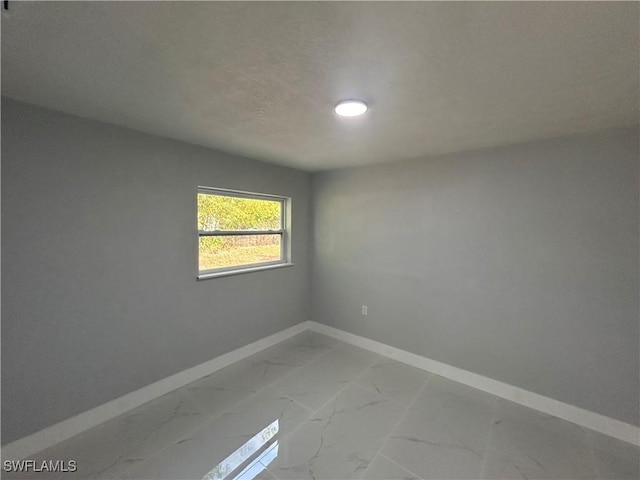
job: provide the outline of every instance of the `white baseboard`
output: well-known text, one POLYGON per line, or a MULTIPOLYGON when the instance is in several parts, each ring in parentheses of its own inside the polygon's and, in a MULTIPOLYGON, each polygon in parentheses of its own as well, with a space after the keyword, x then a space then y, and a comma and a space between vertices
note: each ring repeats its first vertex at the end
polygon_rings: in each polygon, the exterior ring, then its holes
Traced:
POLYGON ((269 336, 161 380, 120 397, 8 444, 2 447, 2 459, 20 460, 26 458, 55 444, 61 442, 152 400, 234 363, 277 344, 309 329, 309 321, 305 321, 269 336))
POLYGON ((496 396, 548 414, 636 445, 640 445, 640 427, 636 426, 614 419, 544 396, 468 371, 415 354, 354 334, 312 321, 309 322, 311 330, 410 365, 452 380, 492 394, 496 396))
POLYGON ((316 322, 306 321, 166 378, 8 444, 2 447, 2 459, 18 460, 26 458, 55 444, 61 442, 152 400, 234 363, 277 344, 307 330, 311 330, 368 350, 500 397, 636 445, 640 445, 640 428, 635 426, 498 381, 363 337, 316 322))

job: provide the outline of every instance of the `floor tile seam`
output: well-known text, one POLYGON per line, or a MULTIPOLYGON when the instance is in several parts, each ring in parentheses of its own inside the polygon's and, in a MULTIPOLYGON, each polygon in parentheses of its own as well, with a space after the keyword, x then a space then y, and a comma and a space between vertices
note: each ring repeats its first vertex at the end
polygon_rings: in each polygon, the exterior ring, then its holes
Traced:
MULTIPOLYGON (((383 440, 376 454, 377 455, 382 454, 382 451, 388 442, 392 435, 406 417, 410 409, 415 403, 422 393, 425 391, 431 377, 427 377, 424 382, 424 384, 421 388, 416 396, 412 402, 405 407, 403 412, 400 416, 398 420, 390 430, 383 440)), ((404 466, 405 470, 409 471, 404 466)))
MULTIPOLYGON (((170 442, 170 443, 147 455, 145 460, 143 462, 131 464, 128 468, 123 469, 118 478, 125 478, 128 473, 136 467, 146 463, 151 459, 174 444, 176 442, 170 442)), ((188 434, 195 432, 207 425, 212 421, 211 416, 205 412, 200 413, 206 418, 205 422, 191 428, 183 433, 178 441, 188 434)), ((199 403, 195 400, 184 386, 177 389, 169 393, 179 393, 187 396, 194 406, 200 411, 201 407, 199 403)), ((158 431, 168 422, 160 422, 151 432, 147 432, 149 437, 153 433, 158 431)), ((135 449, 140 447, 142 443, 136 443, 133 449, 121 455, 121 458, 127 457, 131 455, 135 449)), ((118 465, 112 465, 114 469, 118 465)), ((175 416, 173 413, 171 417, 175 416)), ((116 463, 120 460, 119 458, 116 463)))
MULTIPOLYGON (((315 359, 303 365, 299 366, 290 372, 274 381, 251 393, 248 397, 236 403, 228 409, 223 410, 214 415, 205 411, 204 415, 208 420, 184 433, 178 441, 190 434, 202 430, 223 415, 230 412, 239 405, 246 403, 270 387, 280 393, 284 393, 274 387, 273 385, 283 379, 301 370, 301 369, 317 360, 321 357, 330 352, 329 350, 320 355, 315 359)), ((173 391, 178 392, 184 389, 182 393, 186 394, 193 403, 200 409, 202 408, 199 402, 194 398, 185 385, 173 391)), ((172 442, 167 445, 159 449, 150 455, 142 464, 147 462, 167 449, 176 442, 172 442)), ((141 464, 135 464, 124 470, 123 474, 126 474, 134 468, 141 464)), ((312 410, 307 407, 304 408, 307 410, 312 410)), ((312 413, 309 417, 313 415, 312 413)))
POLYGON ((599 463, 596 458, 595 452, 594 441, 594 435, 589 430, 582 426, 578 424, 578 429, 583 436, 584 442, 587 446, 593 472, 598 480, 603 478, 602 472, 601 474, 599 463))
MULTIPOLYGON (((357 382, 359 376, 350 383, 352 383, 357 386, 365 389, 366 390, 382 397, 386 400, 404 409, 415 400, 417 396, 408 404, 406 404, 392 398, 386 394, 379 391, 366 385, 357 382)), ((422 386, 418 392, 419 394, 422 388, 422 386)))
POLYGON ((294 402, 296 405, 302 408, 306 411, 311 412, 310 416, 314 414, 316 412, 309 407, 292 397, 282 390, 274 386, 270 387, 272 388, 279 394, 294 402))
MULTIPOLYGON (((302 403, 291 396, 276 385, 291 375, 297 373, 306 367, 312 364, 317 361, 322 357, 330 352, 330 350, 323 353, 316 358, 312 360, 308 363, 280 378, 265 387, 266 388, 271 387, 279 393, 292 400, 298 405, 311 412, 310 417, 319 411, 312 408, 302 403)), ((323 404, 321 408, 326 404, 323 404)))
MULTIPOLYGON (((388 359, 393 362, 405 364, 403 362, 399 362, 392 358, 352 344, 343 340, 337 339, 332 337, 328 337, 338 342, 331 347, 327 347, 331 350, 336 351, 338 350, 334 347, 338 347, 346 351, 350 349, 358 351, 362 351, 363 353, 384 359, 388 359)), ((379 359, 372 359, 371 363, 367 363, 363 370, 363 372, 379 363, 379 359)), ((319 336, 324 334, 318 333, 319 336)), ((357 375, 360 376, 362 372, 357 375)))
POLYGON ((278 477, 269 469, 267 465, 265 465, 262 461, 258 462, 263 466, 265 471, 266 471, 276 480, 280 480, 279 477, 278 477))
MULTIPOLYGON (((310 421, 318 413, 324 408, 329 405, 343 392, 352 384, 349 381, 346 386, 339 391, 326 402, 320 406, 317 410, 313 411, 308 407, 302 405, 305 409, 312 412, 311 414, 303 419, 298 426, 297 426, 289 432, 281 436, 280 438, 283 442, 285 438, 290 437, 310 421)), ((271 474, 278 480, 279 478, 273 471, 267 467, 265 467, 269 472, 271 474)), ((282 391, 278 390, 281 393, 288 397, 288 395, 282 391)))
MULTIPOLYGON (((375 362, 370 365, 366 367, 352 379, 351 378, 350 383, 364 388, 381 396, 395 404, 400 406, 403 408, 407 408, 408 406, 383 394, 382 393, 371 388, 358 382, 372 367, 379 363, 375 362)), ((426 383, 430 377, 429 374, 425 379, 425 384, 421 387, 413 400, 408 405, 412 405, 418 397, 422 390, 426 385, 426 383)))
MULTIPOLYGON (((284 393, 275 387, 277 383, 297 373, 306 367, 312 364, 331 351, 330 349, 322 353, 317 357, 302 365, 296 366, 293 370, 265 385, 261 388, 254 391, 250 389, 251 395, 237 403, 231 408, 233 408, 248 401, 268 388, 271 387, 280 392, 284 393)), ((220 412, 215 415, 207 414, 210 419, 215 419, 226 413, 231 411, 228 409, 220 412)), ((187 391, 187 393, 191 393, 187 391)))
MULTIPOLYGON (((338 396, 355 383, 352 381, 348 381, 343 388, 338 391, 324 403, 315 410, 305 405, 293 398, 276 386, 272 385, 272 388, 279 393, 292 400, 307 411, 311 413, 307 416, 293 429, 280 437, 283 441, 286 438, 291 436, 306 424, 317 414, 323 409, 337 399, 338 396)), ((317 361, 321 357, 331 352, 331 348, 328 351, 323 353, 312 361, 317 361)), ((268 467, 264 467, 275 477, 278 478, 268 467)))
POLYGON ((190 402, 196 407, 198 411, 204 418, 208 419, 212 418, 211 414, 203 407, 189 391, 186 386, 182 386, 175 390, 174 391, 187 397, 190 402))
POLYGON ((333 351, 332 347, 327 347, 327 351, 323 352, 303 365, 299 366, 294 370, 277 379, 272 382, 267 386, 272 386, 280 382, 298 372, 304 368, 312 365, 320 361, 324 357, 333 351))
MULTIPOLYGON (((336 340, 342 344, 340 347, 346 350, 351 349, 364 352, 366 354, 379 357, 386 360, 394 361, 397 363, 403 363, 396 360, 392 358, 352 344, 341 340, 336 340)), ((365 370, 379 364, 379 359, 375 359, 366 365, 365 370)))
MULTIPOLYGON (((133 469, 147 463, 160 454, 175 444, 176 442, 174 441, 152 453, 142 462, 133 464, 128 468, 124 470, 122 477, 123 479, 133 469)), ((184 433, 178 441, 179 442, 186 436, 193 433, 203 429, 214 420, 210 418, 206 423, 200 425, 189 431, 184 433)))
MULTIPOLYGON (((333 350, 333 348, 325 345, 326 351, 321 353, 316 357, 303 364, 298 366, 293 370, 280 377, 268 384, 265 388, 269 386, 273 386, 273 385, 298 372, 304 368, 308 366, 313 364, 333 350)), ((283 342, 273 347, 282 346, 286 340, 283 342)))
MULTIPOLYGON (((174 441, 163 447, 154 452, 150 455, 142 462, 135 464, 131 465, 129 468, 124 470, 122 474, 122 479, 126 475, 132 470, 137 467, 145 464, 154 458, 158 456, 163 452, 175 444, 177 443, 174 441)), ((209 420, 186 432, 176 441, 181 442, 185 437, 196 432, 203 430, 217 419, 229 411, 225 411, 215 416, 208 416, 209 420)), ((235 405, 240 405, 246 401, 252 398, 264 389, 259 390, 261 391, 256 392, 251 395, 246 399, 235 405)))
MULTIPOLYGON (((312 413, 306 417, 301 421, 299 425, 282 437, 281 438, 287 437, 291 435, 312 419, 323 409, 327 406, 333 401, 350 386, 351 386, 351 382, 347 382, 347 384, 317 409, 313 410, 310 408, 301 404, 306 410, 312 413)), ((277 390, 282 393, 288 397, 288 395, 281 391, 277 390)))
MULTIPOLYGON (((345 381, 346 385, 335 394, 328 400, 315 410, 295 399, 276 386, 276 384, 296 372, 293 372, 273 382, 272 387, 282 394, 291 399, 304 408, 313 412, 312 415, 317 413, 350 386, 355 385, 362 387, 369 391, 373 391, 364 385, 356 383, 359 378, 364 375, 368 369, 377 363, 374 363, 365 367, 354 377, 345 381)), ((325 352, 315 359, 302 367, 303 368, 319 360, 322 357, 332 351, 330 350, 325 352)), ((405 406, 391 398, 389 400, 403 407, 405 406)))
POLYGON ((417 479, 421 479, 421 477, 414 472, 413 472, 406 467, 394 460, 389 457, 380 451, 377 455, 378 455, 383 458, 390 462, 406 471, 412 475, 417 479))
POLYGON ((370 369, 375 365, 377 364, 375 362, 370 365, 368 365, 361 370, 358 374, 353 377, 350 381, 355 383, 356 382, 370 369))
MULTIPOLYGON (((414 395, 407 404, 391 399, 389 400, 395 401, 395 402, 403 407, 408 407, 413 405, 426 386, 427 382, 433 377, 433 374, 426 372, 426 374, 424 377, 424 384, 418 389, 414 395)), ((397 362, 401 364, 403 363, 401 362, 397 362)), ((404 364, 402 365, 406 365, 408 364, 404 364)), ((384 396, 382 393, 380 394, 384 396)))
MULTIPOLYGON (((396 358, 379 353, 370 351, 361 347, 358 347, 347 342, 341 341, 346 344, 353 347, 364 350, 389 360, 391 361, 388 363, 396 363, 402 365, 411 367, 420 370, 426 374, 426 381, 427 382, 434 377, 438 377, 445 380, 453 382, 490 395, 496 402, 500 398, 493 394, 486 392, 474 387, 469 386, 465 384, 438 374, 418 368, 404 361, 395 359, 396 358)), ((364 375, 368 369, 378 364, 377 362, 374 362, 367 367, 352 380, 354 383, 364 375)), ((412 406, 420 395, 426 386, 426 382, 411 401, 411 403, 406 407, 412 406)), ((400 402, 390 399, 392 401, 404 407, 406 406, 400 402)), ((357 384, 371 390, 373 390, 365 385, 357 384)))
POLYGON ((282 381, 291 376, 299 372, 306 367, 310 366, 316 362, 321 358, 329 353, 330 353, 330 349, 322 353, 315 358, 312 359, 308 362, 302 365, 298 366, 293 370, 267 384, 264 388, 259 391, 261 391, 269 387, 274 387, 275 389, 275 384, 282 381))
MULTIPOLYGON (((187 388, 188 384, 167 393, 176 393, 185 395, 197 410, 204 417, 205 421, 184 432, 178 441, 187 436, 194 433, 203 430, 214 421, 218 419, 223 415, 232 411, 237 405, 241 405, 251 400, 265 390, 270 387, 289 398, 287 394, 274 387, 276 383, 298 372, 305 367, 314 363, 324 356, 329 354, 334 348, 326 346, 327 350, 308 362, 295 368, 283 376, 267 384, 258 390, 252 391, 248 397, 235 404, 230 408, 222 410, 216 414, 212 414, 203 408, 201 404, 187 388)), ((169 442, 168 444, 148 455, 145 461, 139 464, 134 464, 130 466, 122 471, 122 476, 127 475, 132 470, 142 464, 146 463, 172 446, 176 442, 169 442)), ((296 430, 311 418, 326 405, 349 386, 350 381, 345 387, 324 404, 318 410, 314 411, 293 399, 299 405, 311 413, 291 433, 296 430)), ((238 363, 248 359, 243 359, 233 363, 238 363)), ((156 428, 151 431, 154 432, 160 428, 156 428)))
MULTIPOLYGON (((268 388, 272 386, 272 382, 256 390, 247 390, 250 394, 245 398, 235 403, 227 409, 224 409, 215 414, 207 413, 206 414, 209 420, 206 424, 212 423, 210 422, 219 418, 223 415, 229 413, 233 413, 233 409, 246 403, 264 391, 268 388)), ((191 395, 191 393, 187 391, 188 394, 191 395)), ((192 400, 196 401, 195 398, 192 400)))
MULTIPOLYGON (((318 355, 318 356, 301 365, 297 365, 293 370, 267 384, 266 386, 254 392, 255 393, 259 393, 266 388, 273 385, 278 382, 296 373, 302 369, 314 363, 324 356, 331 352, 333 348, 324 344, 323 346, 326 350, 318 355)), ((291 339, 287 339, 274 345, 268 349, 257 353, 251 356, 233 363, 229 366, 235 365, 241 362, 249 359, 253 356, 257 356, 261 354, 265 354, 267 350, 271 349, 275 349, 277 347, 281 347, 287 343, 291 339)), ((294 347, 298 344, 293 344, 290 346, 294 347)))
POLYGON ((484 480, 485 469, 490 447, 491 442, 495 425, 498 410, 499 400, 497 397, 494 400, 494 404, 489 432, 487 438, 484 452, 483 461, 481 465, 479 478, 484 480))
POLYGON ((592 463, 592 467, 597 479, 602 479, 604 478, 601 471, 599 464, 596 457, 595 451, 594 440, 594 436, 588 432, 584 430, 582 430, 585 436, 585 438, 589 451, 589 455, 592 463))

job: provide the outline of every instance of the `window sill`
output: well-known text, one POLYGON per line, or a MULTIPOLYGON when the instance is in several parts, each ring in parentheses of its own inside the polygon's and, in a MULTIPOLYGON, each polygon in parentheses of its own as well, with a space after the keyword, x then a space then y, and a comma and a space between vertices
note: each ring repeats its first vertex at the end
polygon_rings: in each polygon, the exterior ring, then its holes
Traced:
POLYGON ((285 267, 289 267, 295 265, 292 263, 280 263, 280 264, 257 266, 233 270, 200 274, 197 276, 197 280, 205 280, 209 279, 248 273, 281 268, 285 267))

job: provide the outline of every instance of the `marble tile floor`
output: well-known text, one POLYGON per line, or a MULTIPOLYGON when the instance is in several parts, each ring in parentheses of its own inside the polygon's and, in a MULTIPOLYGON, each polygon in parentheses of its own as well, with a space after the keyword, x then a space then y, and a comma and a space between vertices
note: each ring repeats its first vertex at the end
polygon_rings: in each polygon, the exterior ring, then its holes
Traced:
POLYGON ((3 473, 2 478, 141 479, 282 479, 596 479, 639 479, 640 455, 637 447, 338 341, 311 332, 307 332, 206 377, 31 457, 39 463, 45 460, 75 460, 78 470, 73 473, 3 473))

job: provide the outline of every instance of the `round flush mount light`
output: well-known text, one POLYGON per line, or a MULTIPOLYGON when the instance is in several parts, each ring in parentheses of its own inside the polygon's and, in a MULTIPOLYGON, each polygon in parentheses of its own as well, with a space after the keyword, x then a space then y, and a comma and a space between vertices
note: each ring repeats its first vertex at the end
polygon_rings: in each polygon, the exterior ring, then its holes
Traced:
POLYGON ((355 117, 360 116, 367 112, 368 108, 367 104, 365 102, 358 100, 347 100, 339 102, 335 107, 334 110, 337 115, 345 117, 355 117))

